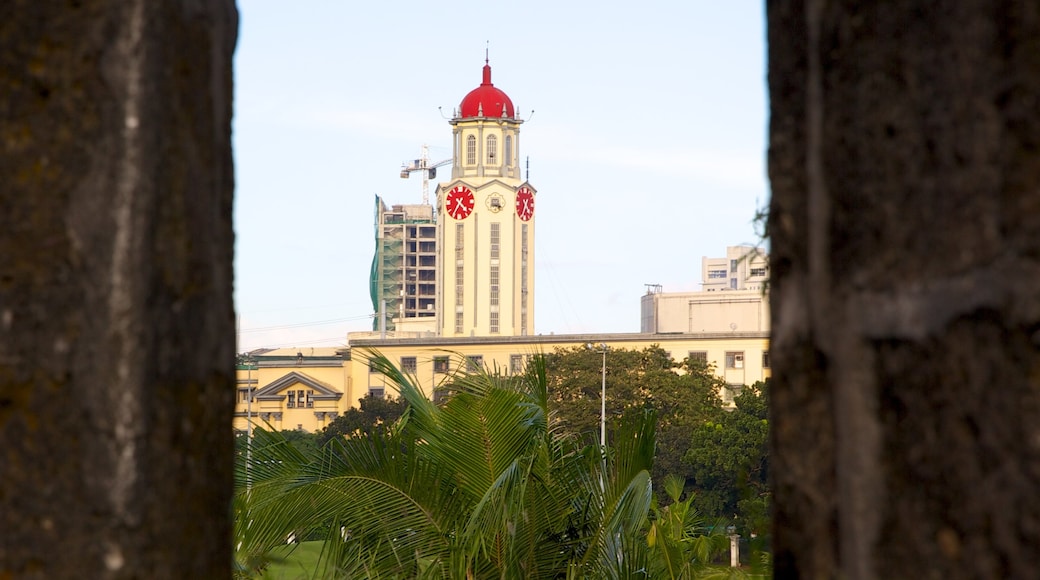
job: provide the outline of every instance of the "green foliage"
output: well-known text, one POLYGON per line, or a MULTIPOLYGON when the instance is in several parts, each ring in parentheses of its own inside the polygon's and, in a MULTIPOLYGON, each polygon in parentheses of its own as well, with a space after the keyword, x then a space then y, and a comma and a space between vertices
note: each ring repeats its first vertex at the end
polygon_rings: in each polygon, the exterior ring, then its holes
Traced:
POLYGON ((318 434, 317 444, 320 448, 333 439, 363 435, 367 435, 384 425, 393 424, 404 412, 407 405, 403 399, 391 396, 377 397, 370 393, 359 399, 359 408, 352 408, 335 419, 318 434))
POLYGON ((674 475, 665 479, 664 487, 671 504, 664 508, 654 507, 654 517, 647 534, 647 544, 657 557, 650 559, 654 564, 650 576, 656 578, 689 578, 700 572, 706 571, 713 560, 728 549, 729 539, 724 535, 725 525, 720 521, 710 522, 701 516, 693 505, 692 496, 682 500, 684 480, 674 475))
POLYGON ((310 455, 317 451, 321 444, 317 434, 297 429, 291 430, 282 430, 281 433, 284 439, 304 455, 310 455))
POLYGON ((236 501, 236 560, 243 575, 265 568, 271 554, 291 533, 303 538, 320 531, 326 540, 316 575, 322 577, 408 578, 461 578, 627 577, 649 557, 644 534, 652 496, 650 469, 653 461, 655 413, 649 409, 631 413, 616 424, 616 442, 609 453, 549 427, 548 395, 544 360, 537 358, 530 373, 519 380, 482 371, 455 377, 448 400, 439 407, 427 399, 417 385, 383 357, 374 354, 371 365, 396 384, 408 408, 398 420, 360 437, 334 438, 320 450, 307 456, 279 434, 257 429, 248 461, 239 461, 236 501))
POLYGON ((743 535, 766 536, 769 531, 769 502, 771 495, 769 487, 768 420, 768 382, 760 382, 744 389, 735 400, 735 408, 731 410, 718 409, 695 429, 683 461, 692 472, 696 488, 706 491, 699 494, 698 505, 701 510, 722 515, 736 514, 737 523, 743 535))
MULTIPOLYGON (((659 417, 656 434, 658 446, 652 473, 655 480, 661 480, 670 473, 685 478, 687 491, 692 490, 693 474, 682 459, 695 429, 722 406, 718 394, 725 385, 711 367, 699 361, 674 362, 666 352, 657 345, 641 350, 612 349, 607 352, 606 377, 608 443, 613 439, 617 421, 629 411, 653 408, 659 417)), ((554 427, 575 433, 589 441, 598 441, 600 425, 600 405, 602 381, 602 352, 579 347, 568 349, 559 349, 546 356, 549 405, 554 427)), ((658 499, 667 502, 668 496, 658 493, 658 499)))

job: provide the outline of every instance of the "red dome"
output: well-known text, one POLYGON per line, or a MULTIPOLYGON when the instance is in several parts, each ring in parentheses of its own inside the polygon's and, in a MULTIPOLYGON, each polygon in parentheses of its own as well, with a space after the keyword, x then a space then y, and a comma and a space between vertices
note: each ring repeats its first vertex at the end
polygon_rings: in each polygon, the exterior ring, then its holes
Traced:
POLYGON ((483 80, 480 86, 468 93, 460 103, 459 118, 482 117, 501 117, 514 118, 514 109, 513 104, 509 97, 501 90, 493 86, 491 82, 491 69, 487 62, 483 68, 483 80))

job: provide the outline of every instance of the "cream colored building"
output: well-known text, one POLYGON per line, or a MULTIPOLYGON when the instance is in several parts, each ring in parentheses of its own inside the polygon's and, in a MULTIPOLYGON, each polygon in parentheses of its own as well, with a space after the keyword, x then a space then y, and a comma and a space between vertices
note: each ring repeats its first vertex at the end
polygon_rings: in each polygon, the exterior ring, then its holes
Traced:
POLYGON ((246 431, 248 419, 252 418, 255 425, 269 424, 278 429, 300 429, 311 432, 321 429, 356 402, 343 398, 350 390, 349 366, 345 365, 342 349, 337 347, 308 347, 257 351, 237 366, 237 381, 238 385, 233 425, 236 430, 246 431))
POLYGON ((746 245, 727 247, 725 257, 714 258, 702 257, 702 290, 708 292, 727 290, 765 290, 768 277, 768 256, 764 249, 746 245))
POLYGON ((696 333, 713 332, 722 333, 735 331, 768 332, 770 317, 768 295, 761 290, 745 290, 709 292, 666 293, 651 290, 641 297, 641 333, 696 333))
POLYGON ((611 364, 610 349, 640 350, 655 345, 661 346, 676 362, 692 356, 714 365, 717 374, 733 387, 720 394, 729 401, 741 387, 768 378, 771 372, 768 349, 768 332, 737 332, 719 333, 651 334, 636 333, 553 335, 532 335, 517 337, 399 337, 392 333, 384 340, 378 332, 352 333, 348 349, 331 347, 276 350, 252 353, 252 362, 238 366, 238 387, 234 423, 235 429, 246 430, 247 418, 252 417, 255 425, 269 425, 276 429, 300 429, 311 432, 321 429, 369 393, 379 396, 394 395, 395 391, 385 376, 370 369, 367 358, 371 352, 379 352, 415 378, 428 396, 434 397, 435 389, 461 368, 483 367, 506 374, 518 374, 532 355, 591 344, 606 344, 608 349, 606 360, 608 372, 611 364))
POLYGON ((658 285, 648 285, 648 292, 641 297, 640 331, 644 333, 682 333, 743 331, 768 332, 770 321, 769 303, 767 291, 768 271, 768 256, 763 249, 750 246, 731 246, 726 249, 726 257, 716 258, 702 257, 702 291, 667 293, 658 285))
POLYGON ((453 129, 453 157, 450 180, 437 186, 437 220, 439 224, 437 302, 440 306, 439 333, 443 337, 488 336, 522 336, 530 334, 534 327, 534 300, 535 188, 521 179, 520 156, 520 120, 509 97, 491 83, 491 67, 486 63, 483 69, 482 83, 464 97, 450 122, 453 129))

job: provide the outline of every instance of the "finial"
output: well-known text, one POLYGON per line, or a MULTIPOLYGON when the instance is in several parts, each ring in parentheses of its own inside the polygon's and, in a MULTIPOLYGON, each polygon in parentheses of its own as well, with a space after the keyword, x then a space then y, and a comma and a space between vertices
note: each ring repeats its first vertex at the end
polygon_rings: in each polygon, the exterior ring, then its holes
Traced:
POLYGON ((485 59, 485 65, 489 64, 489 40, 486 40, 485 59))

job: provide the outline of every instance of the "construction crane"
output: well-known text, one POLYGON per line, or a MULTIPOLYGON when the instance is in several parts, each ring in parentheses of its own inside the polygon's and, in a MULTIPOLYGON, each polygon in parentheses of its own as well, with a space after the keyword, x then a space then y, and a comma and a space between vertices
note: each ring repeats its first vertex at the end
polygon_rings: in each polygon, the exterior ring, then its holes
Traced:
POLYGON ((424 144, 421 149, 421 158, 408 162, 403 162, 400 177, 405 179, 409 178, 410 174, 417 171, 422 172, 422 201, 423 205, 429 205, 429 180, 436 178, 436 168, 446 165, 452 162, 451 158, 447 159, 431 164, 429 159, 428 146, 424 144))

